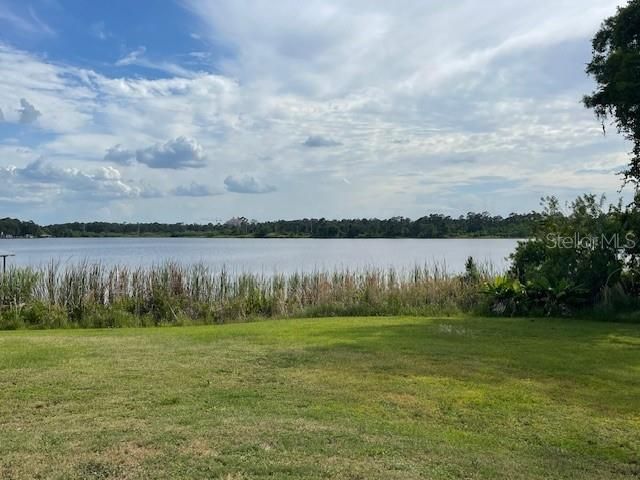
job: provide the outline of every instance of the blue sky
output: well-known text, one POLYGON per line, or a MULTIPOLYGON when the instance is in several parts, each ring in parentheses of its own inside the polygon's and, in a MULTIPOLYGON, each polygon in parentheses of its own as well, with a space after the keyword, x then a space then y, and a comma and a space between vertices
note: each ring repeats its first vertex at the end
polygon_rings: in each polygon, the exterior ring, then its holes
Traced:
POLYGON ((485 210, 502 215, 538 208, 540 196, 555 194, 566 201, 583 192, 603 193, 615 201, 621 180, 614 173, 625 165, 630 146, 613 133, 604 138, 599 124, 579 100, 594 87, 583 71, 590 56, 590 40, 602 20, 624 2, 604 0, 512 1, 503 0, 442 2, 434 0, 267 1, 233 0, 126 1, 0 0, 0 216, 15 216, 44 223, 77 220, 210 222, 240 215, 258 219, 317 217, 416 217, 435 212, 453 215, 485 210))

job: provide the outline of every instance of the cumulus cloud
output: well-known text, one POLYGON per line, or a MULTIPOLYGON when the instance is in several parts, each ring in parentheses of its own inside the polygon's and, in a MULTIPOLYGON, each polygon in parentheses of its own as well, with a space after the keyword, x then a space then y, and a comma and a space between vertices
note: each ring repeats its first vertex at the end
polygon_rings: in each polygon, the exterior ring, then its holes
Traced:
POLYGON ((177 187, 173 190, 173 194, 177 196, 192 197, 204 197, 218 195, 222 193, 218 190, 208 185, 202 184, 193 181, 190 185, 182 185, 177 187))
POLYGON ((195 140, 191 138, 181 136, 162 144, 156 144, 148 148, 136 151, 136 162, 147 165, 149 168, 162 169, 178 169, 201 168, 206 166, 207 159, 202 146, 195 140))
POLYGON ((41 112, 35 108, 36 107, 25 99, 25 98, 21 98, 20 101, 21 107, 18 111, 19 115, 19 122, 23 124, 29 124, 34 122, 41 116, 41 112))
POLYGON ((0 176, 12 190, 22 190, 42 196, 50 195, 55 196, 79 196, 85 199, 101 199, 132 198, 141 196, 145 193, 142 188, 123 181, 120 171, 112 167, 101 167, 89 172, 74 168, 59 167, 42 159, 38 159, 22 167, 0 167, 0 176))
MULTIPOLYGON (((264 179, 287 178, 287 195, 221 197, 218 215, 231 217, 240 208, 259 218, 278 216, 422 216, 426 207, 454 213, 486 209, 496 213, 537 208, 540 195, 559 193, 568 188, 605 192, 615 199, 620 180, 612 174, 598 173, 589 165, 610 154, 612 167, 626 163, 628 146, 614 134, 603 138, 598 122, 580 104, 581 96, 593 88, 583 72, 590 55, 590 39, 604 17, 615 12, 616 0, 564 0, 555 4, 552 16, 545 2, 494 0, 490 9, 468 0, 445 6, 435 1, 401 0, 401 7, 380 1, 311 0, 304 3, 253 0, 250 7, 232 0, 183 0, 199 18, 201 45, 224 44, 231 54, 221 59, 217 48, 210 51, 216 73, 177 70, 170 65, 172 57, 137 49, 122 58, 115 78, 112 69, 92 70, 22 51, 0 43, 0 103, 9 122, 19 123, 16 100, 25 97, 44 113, 36 121, 46 134, 35 142, 25 136, 0 141, 0 148, 26 146, 35 151, 29 159, 0 155, 24 165, 40 154, 54 162, 58 169, 77 168, 99 181, 100 174, 83 170, 88 159, 115 166, 148 165, 153 168, 123 168, 128 187, 142 189, 141 197, 169 192, 171 196, 153 203, 133 202, 126 215, 194 219, 200 214, 183 210, 174 195, 204 193, 208 190, 190 186, 234 172, 260 172, 264 179), (479 192, 493 175, 509 181, 526 180, 518 186, 518 197, 500 190, 491 195, 456 197, 456 185, 468 183, 479 192), (148 74, 147 68, 162 69, 167 75, 148 74), (469 26, 452 36, 451 25, 469 26), (346 189, 342 179, 357 179, 346 189), (300 161, 302 148, 312 157, 300 161), (289 19, 292 9, 297 11, 295 23, 289 19), (309 204, 310 195, 323 200, 309 204), (143 180, 158 190, 143 187, 143 180)), ((275 189, 251 176, 230 176, 224 184, 227 191, 262 194, 275 189)), ((41 186, 59 191, 65 180, 41 186)), ((176 25, 176 36, 185 25, 176 25)))
POLYGON ((135 150, 128 149, 120 144, 115 145, 107 149, 104 160, 108 162, 124 165, 132 165, 135 161, 154 169, 174 169, 178 170, 182 169, 199 168, 206 166, 207 160, 203 147, 194 139, 186 137, 178 137, 163 143, 158 143, 146 148, 135 150))
POLYGON ((93 116, 99 106, 97 100, 98 94, 91 86, 93 76, 92 72, 61 64, 45 61, 40 57, 18 50, 0 42, 0 63, 2 70, 0 77, 0 103, 3 107, 7 122, 19 123, 23 112, 27 114, 26 121, 33 110, 22 103, 21 108, 13 107, 21 97, 35 109, 46 113, 37 117, 38 127, 57 135, 68 133, 74 135, 83 133, 88 129, 97 125, 93 124, 93 116))
POLYGON ((248 175, 239 175, 241 176, 232 175, 225 178, 224 183, 227 190, 234 193, 251 194, 262 194, 276 191, 276 187, 268 184, 266 184, 252 176, 248 175))
POLYGON ((342 144, 332 139, 317 135, 310 135, 303 143, 304 146, 312 148, 325 147, 332 147, 337 146, 342 144))
POLYGON ((4 122, 5 119, 4 116, 2 109, 0 109, 0 122, 4 122))
POLYGON ((125 148, 122 145, 118 144, 108 149, 104 157, 104 161, 125 165, 131 165, 134 161, 136 156, 135 152, 132 151, 125 148))

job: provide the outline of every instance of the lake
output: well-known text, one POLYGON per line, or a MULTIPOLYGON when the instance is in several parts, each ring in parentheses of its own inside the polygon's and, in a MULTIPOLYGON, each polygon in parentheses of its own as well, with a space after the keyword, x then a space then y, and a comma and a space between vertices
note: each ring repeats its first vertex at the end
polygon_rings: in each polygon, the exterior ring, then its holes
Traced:
POLYGON ((16 253, 15 257, 8 259, 8 265, 36 266, 55 261, 63 265, 77 263, 83 260, 111 265, 148 266, 171 260, 186 264, 202 263, 216 269, 224 267, 231 271, 271 274, 275 272, 288 273, 297 271, 330 270, 338 268, 360 269, 368 267, 386 268, 392 266, 399 269, 409 268, 417 264, 445 266, 448 273, 462 272, 466 258, 472 255, 480 264, 491 264, 495 270, 503 270, 507 264, 506 258, 515 248, 517 240, 509 239, 226 239, 188 238, 51 238, 47 239, 0 239, 0 252, 16 253))

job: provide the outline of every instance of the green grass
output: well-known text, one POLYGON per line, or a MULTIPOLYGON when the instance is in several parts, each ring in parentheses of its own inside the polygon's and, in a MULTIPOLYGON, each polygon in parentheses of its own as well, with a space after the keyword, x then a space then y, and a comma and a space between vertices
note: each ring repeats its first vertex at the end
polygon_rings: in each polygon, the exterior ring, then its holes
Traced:
POLYGON ((637 478, 640 474, 640 325, 563 320, 379 318, 338 318, 313 320, 287 320, 217 326, 104 330, 21 331, 0 333, 0 479, 52 478, 226 478, 350 478, 354 479, 471 478, 637 478))

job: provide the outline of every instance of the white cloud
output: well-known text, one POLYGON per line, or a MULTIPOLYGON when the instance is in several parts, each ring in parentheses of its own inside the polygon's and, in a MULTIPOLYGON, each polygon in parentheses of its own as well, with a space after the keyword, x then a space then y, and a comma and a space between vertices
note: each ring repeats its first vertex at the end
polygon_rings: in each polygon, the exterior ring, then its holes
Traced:
POLYGON ((238 58, 222 65, 230 74, 252 83, 269 84, 290 91, 327 98, 367 87, 385 88, 391 91, 426 91, 437 86, 451 87, 445 83, 450 78, 469 72, 479 72, 497 57, 590 35, 607 13, 612 13, 617 2, 609 0, 555 1, 552 15, 547 4, 534 0, 523 0, 516 3, 508 0, 493 0, 490 5, 480 5, 474 0, 462 0, 451 6, 443 6, 439 1, 409 1, 394 2, 363 0, 344 1, 310 0, 301 5, 294 0, 284 0, 275 5, 269 0, 256 0, 248 4, 231 0, 186 0, 187 5, 210 28, 202 30, 217 42, 225 41, 238 51, 238 58), (291 21, 291 11, 296 11, 295 21, 291 21))
POLYGON ((302 144, 307 147, 314 148, 327 147, 331 147, 340 145, 340 143, 330 138, 328 138, 318 135, 310 135, 302 144))
POLYGON ((146 47, 142 46, 130 52, 126 55, 117 61, 115 65, 118 66, 126 66, 130 65, 135 64, 141 59, 146 52, 146 47))
POLYGON ((118 144, 109 148, 104 156, 104 160, 107 162, 125 165, 129 165, 133 164, 136 155, 134 151, 129 150, 125 148, 122 145, 118 144))
POLYGON ((618 178, 605 182, 597 160, 617 154, 616 165, 624 164, 626 145, 613 134, 603 139, 597 120, 579 104, 581 96, 592 88, 582 71, 590 53, 590 37, 619 2, 607 0, 558 0, 551 11, 545 2, 494 0, 487 5, 470 0, 447 4, 433 0, 388 2, 380 0, 252 2, 184 0, 200 21, 198 54, 184 57, 210 63, 215 74, 189 70, 157 52, 138 47, 120 59, 116 77, 62 63, 0 44, 0 105, 7 121, 21 128, 16 106, 22 97, 43 114, 36 120, 43 137, 31 142, 18 131, 12 141, 0 139, 0 153, 14 146, 30 147, 30 158, 1 155, 0 167, 10 162, 23 168, 39 154, 60 169, 83 172, 104 183, 87 165, 118 166, 122 183, 141 192, 128 205, 126 214, 190 219, 198 209, 184 211, 182 202, 207 206, 208 179, 225 178, 226 192, 265 193, 276 188, 260 179, 275 179, 281 195, 222 195, 216 199, 216 216, 227 217, 250 211, 252 217, 421 215, 434 204, 459 212, 484 209, 503 214, 505 209, 526 210, 537 207, 539 195, 586 189, 609 192, 614 198, 618 178), (516 196, 514 188, 496 189, 492 195, 479 193, 495 177, 518 183, 516 196), (165 72, 164 78, 146 78, 145 68, 165 72), (232 53, 220 56, 218 48, 205 51, 208 40, 232 53), (175 196, 143 200, 147 196, 157 197, 168 191, 175 196), (475 191, 459 196, 461 185, 475 191))
POLYGON ((0 24, 4 24, 10 27, 31 35, 55 36, 56 32, 52 28, 39 18, 35 10, 30 5, 25 12, 18 13, 11 8, 5 3, 0 3, 0 24))
POLYGON ((151 168, 164 169, 179 169, 202 168, 206 165, 207 159, 202 146, 195 139, 184 137, 179 137, 162 144, 156 144, 143 150, 137 150, 136 155, 136 161, 151 168))
POLYGON ((108 39, 112 35, 107 30, 104 21, 100 21, 92 24, 89 28, 90 33, 97 38, 104 41, 108 39))
POLYGON ((177 170, 195 168, 202 168, 206 166, 207 160, 203 147, 194 139, 182 136, 168 141, 164 143, 157 143, 149 147, 136 150, 135 151, 124 147, 120 144, 108 148, 104 157, 104 161, 124 165, 131 165, 137 162, 154 169, 173 169, 177 170))
POLYGON ((31 5, 28 8, 29 17, 29 21, 34 28, 35 31, 44 34, 51 36, 56 36, 57 32, 41 19, 31 5))
POLYGON ((181 185, 177 187, 173 190, 173 194, 177 196, 192 197, 205 197, 209 196, 220 195, 222 192, 210 186, 195 182, 190 183, 192 184, 186 185, 181 185))
POLYGON ((74 67, 64 66, 48 62, 28 53, 9 47, 0 42, 0 65, 2 65, 2 75, 0 79, 0 105, 5 113, 7 122, 19 123, 21 114, 25 107, 15 109, 22 99, 28 99, 29 103, 37 106, 37 110, 45 113, 37 119, 39 127, 56 134, 70 133, 77 134, 87 128, 92 122, 98 106, 96 99, 97 93, 92 87, 92 73, 74 67))
POLYGON ((23 124, 29 124, 34 122, 42 115, 40 111, 35 108, 35 106, 30 103, 25 99, 21 97, 20 102, 21 107, 22 108, 18 109, 19 115, 19 122, 23 124))
POLYGON ((59 167, 40 159, 27 164, 23 168, 12 166, 0 167, 0 177, 10 191, 32 194, 36 198, 40 198, 44 201, 53 197, 67 199, 79 196, 88 200, 106 200, 120 198, 132 198, 141 196, 144 192, 142 188, 124 181, 120 172, 112 167, 101 167, 91 171, 84 171, 79 169, 59 167))
POLYGON ((121 67, 133 65, 153 70, 156 70, 164 72, 180 77, 193 77, 197 76, 197 73, 184 68, 175 63, 167 61, 153 61, 146 56, 146 47, 142 46, 130 52, 115 63, 115 65, 121 67))
POLYGON ((248 175, 239 175, 241 176, 232 175, 225 178, 224 183, 227 190, 231 192, 245 194, 259 194, 270 193, 276 191, 276 187, 271 185, 266 184, 252 176, 248 175))

